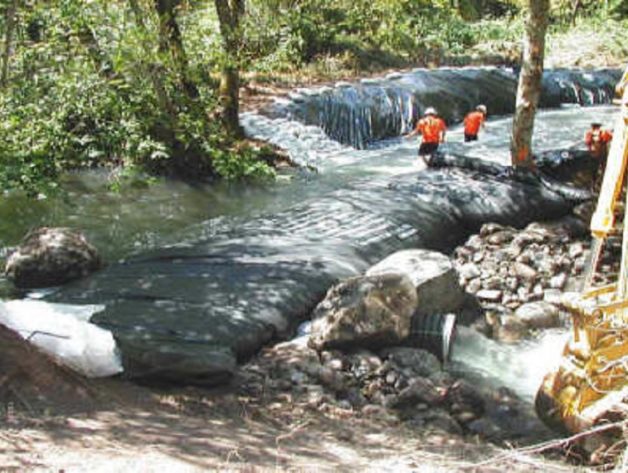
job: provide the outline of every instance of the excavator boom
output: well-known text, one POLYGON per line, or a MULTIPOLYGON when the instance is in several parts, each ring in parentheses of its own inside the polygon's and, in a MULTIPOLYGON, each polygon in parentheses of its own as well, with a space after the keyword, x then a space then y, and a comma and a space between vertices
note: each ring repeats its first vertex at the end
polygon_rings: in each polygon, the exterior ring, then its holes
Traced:
MULTIPOLYGON (((615 226, 615 216, 619 207, 618 202, 624 185, 628 156, 628 67, 616 89, 620 97, 620 111, 616 120, 605 171, 595 211, 591 221, 591 232, 593 237, 591 267, 583 293, 564 294, 562 305, 571 313, 573 320, 573 334, 564 349, 560 366, 554 371, 546 375, 536 397, 536 408, 538 415, 548 424, 576 434, 604 422, 628 421, 628 220, 624 219, 624 224, 620 271, 617 282, 607 286, 595 288, 590 285, 604 242, 615 226)), ((621 429, 617 428, 594 438, 587 450, 616 448, 622 435, 621 429)), ((623 208, 628 210, 628 200, 623 208)))

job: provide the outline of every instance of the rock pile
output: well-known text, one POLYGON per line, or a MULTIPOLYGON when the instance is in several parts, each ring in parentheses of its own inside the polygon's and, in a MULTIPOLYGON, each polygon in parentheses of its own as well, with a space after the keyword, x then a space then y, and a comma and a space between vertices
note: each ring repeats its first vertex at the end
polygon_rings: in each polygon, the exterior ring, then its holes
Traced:
MULTIPOLYGON (((311 409, 342 417, 360 416, 397 423, 426 432, 438 431, 453 435, 477 435, 498 442, 542 436, 546 431, 528 405, 507 388, 494 388, 475 380, 472 373, 457 374, 446 370, 434 354, 403 342, 410 315, 442 313, 450 310, 460 314, 472 298, 480 301, 484 315, 474 323, 486 333, 502 341, 515 342, 536 330, 558 326, 564 320, 558 305, 563 291, 571 289, 582 277, 589 251, 588 231, 573 219, 551 224, 534 223, 521 230, 493 223, 487 224, 454 251, 453 258, 424 250, 409 250, 392 255, 372 268, 364 275, 347 280, 332 288, 313 314, 312 337, 307 347, 307 336, 267 349, 240 370, 242 394, 290 403, 304 410, 311 409)), ((603 274, 610 275, 614 269, 611 257, 601 267, 603 274)))
MULTIPOLYGON (((289 405, 304 412, 311 410, 342 418, 370 418, 426 432, 444 432, 450 437, 472 435, 496 442, 541 438, 547 431, 536 417, 530 405, 507 388, 494 388, 475 378, 473 373, 448 372, 434 354, 405 342, 410 318, 451 311, 462 314, 470 299, 478 298, 485 316, 474 323, 488 334, 504 341, 516 341, 533 331, 560 325, 563 318, 558 304, 563 291, 571 288, 583 273, 589 251, 587 230, 570 220, 552 224, 532 224, 521 230, 492 223, 485 226, 454 251, 453 259, 427 250, 410 250, 394 254, 370 269, 365 275, 346 280, 333 287, 312 315, 312 338, 306 336, 266 349, 238 371, 241 395, 280 406, 289 405)), ((602 272, 607 275, 614 269, 611 258, 602 265, 602 272)))
MULTIPOLYGON (((576 280, 581 279, 589 253, 589 237, 582 227, 574 226, 573 220, 561 223, 548 224, 532 223, 522 230, 491 223, 483 225, 479 233, 472 236, 454 251, 455 264, 460 276, 460 282, 467 292, 476 296, 485 312, 485 319, 482 323, 482 328, 485 333, 503 341, 517 341, 534 330, 561 325, 561 319, 558 305, 563 291, 577 288, 576 280)), ((607 263, 602 265, 602 272, 607 274, 613 271, 613 264, 607 263)))
POLYGON ((240 370, 240 387, 242 394, 271 402, 278 400, 309 409, 343 417, 357 416, 374 418, 386 422, 401 422, 407 426, 425 431, 439 431, 451 434, 476 434, 492 440, 513 439, 528 435, 540 426, 527 404, 522 403, 509 389, 481 388, 465 380, 456 378, 443 369, 437 358, 425 350, 409 347, 392 347, 377 351, 359 350, 344 352, 333 350, 319 352, 307 347, 299 339, 267 349, 240 370))
POLYGON ((315 410, 342 416, 365 416, 393 422, 403 422, 406 426, 424 431, 434 430, 459 435, 471 433, 494 439, 511 439, 528 433, 537 423, 529 407, 507 389, 478 388, 468 381, 456 378, 444 369, 437 356, 409 342, 412 321, 452 311, 463 313, 469 301, 458 281, 458 275, 450 258, 440 253, 424 250, 405 250, 393 254, 368 270, 365 275, 347 279, 332 287, 313 312, 310 338, 306 336, 268 349, 250 363, 240 369, 242 393, 257 399, 266 396, 315 410))

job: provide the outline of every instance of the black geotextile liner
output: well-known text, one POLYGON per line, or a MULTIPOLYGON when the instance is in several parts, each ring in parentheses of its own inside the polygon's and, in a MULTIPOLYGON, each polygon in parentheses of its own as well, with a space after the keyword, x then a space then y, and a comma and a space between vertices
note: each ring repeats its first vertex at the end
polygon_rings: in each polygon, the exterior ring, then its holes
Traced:
MULTIPOLYGON (((391 75, 381 79, 370 79, 295 95, 291 102, 280 104, 267 112, 274 116, 285 116, 309 125, 315 125, 323 129, 332 139, 357 148, 364 148, 370 143, 386 138, 398 136, 408 131, 428 107, 435 107, 449 125, 461 122, 466 114, 480 103, 487 107, 489 116, 512 114, 515 110, 518 76, 512 73, 510 69, 493 67, 471 68, 455 68, 423 69, 391 75)), ((575 104, 588 105, 610 103, 616 83, 620 79, 622 71, 618 69, 575 70, 563 69, 551 69, 544 72, 539 107, 558 107, 562 104, 575 104)))
POLYGON ((332 284, 342 278, 361 273, 372 264, 398 250, 406 248, 449 250, 486 222, 497 222, 521 227, 532 221, 562 216, 586 196, 575 190, 565 193, 565 186, 537 174, 523 172, 513 173, 501 166, 448 156, 440 156, 435 159, 441 167, 382 181, 349 186, 313 201, 299 204, 285 211, 225 228, 209 239, 150 251, 115 264, 90 277, 62 288, 48 299, 61 302, 106 304, 106 308, 91 320, 112 331, 122 352, 126 375, 147 380, 215 385, 228 379, 237 362, 247 358, 272 340, 289 336, 299 322, 305 319, 332 284))

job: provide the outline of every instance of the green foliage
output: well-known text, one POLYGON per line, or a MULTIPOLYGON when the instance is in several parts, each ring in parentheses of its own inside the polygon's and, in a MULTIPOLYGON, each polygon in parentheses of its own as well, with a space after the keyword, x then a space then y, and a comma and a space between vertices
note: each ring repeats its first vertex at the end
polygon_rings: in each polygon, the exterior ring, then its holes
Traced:
POLYGON ((240 179, 261 181, 274 179, 275 175, 274 170, 262 159, 266 153, 265 149, 257 150, 247 146, 234 151, 227 151, 219 152, 214 161, 214 165, 216 170, 221 177, 227 180, 242 180, 240 179))
POLYGON ((118 168, 110 175, 108 184, 109 190, 116 192, 120 192, 125 189, 140 189, 145 188, 157 182, 157 178, 148 174, 141 168, 131 165, 120 168, 118 168))
POLYGON ((474 23, 471 26, 472 30, 472 34, 477 43, 482 43, 495 41, 498 42, 520 42, 523 36, 525 23, 523 15, 517 15, 519 16, 497 19, 484 19, 474 23))
MULTIPOLYGON (((527 0, 415 0, 254 0, 251 4, 246 32, 247 39, 246 56, 251 69, 264 72, 299 70, 312 63, 321 62, 313 71, 338 68, 363 69, 423 63, 438 63, 445 60, 454 61, 457 56, 463 58, 472 51, 486 53, 493 56, 516 57, 522 36, 527 0)), ((622 0, 583 0, 577 20, 586 23, 616 19, 626 15, 626 2, 622 0)), ((572 0, 552 0, 551 32, 560 35, 572 27, 572 0)))
POLYGON ((609 19, 620 20, 625 19, 628 15, 628 3, 624 0, 581 0, 574 19, 574 4, 573 0, 551 0, 551 17, 553 25, 561 25, 566 26, 571 25, 581 19, 588 21, 591 19, 609 19))
MULTIPOLYGON (((246 33, 248 40, 248 56, 254 64, 254 70, 294 69, 321 58, 344 55, 348 63, 357 62, 360 67, 365 65, 361 58, 366 57, 375 64, 380 57, 383 66, 389 65, 391 57, 396 57, 406 63, 412 63, 440 56, 445 52, 452 54, 462 53, 475 42, 472 25, 462 18, 461 9, 453 8, 448 0, 341 0, 333 2, 326 0, 302 0, 293 2, 269 1, 253 2, 246 33)), ((462 4, 472 8, 470 1, 462 4)))
MULTIPOLYGON (((140 169, 161 174, 200 178, 220 174, 234 179, 239 171, 246 176, 269 174, 260 166, 255 166, 248 154, 242 157, 243 165, 237 165, 238 155, 223 150, 233 147, 218 121, 210 119, 210 112, 217 108, 216 83, 211 80, 211 65, 218 67, 224 57, 217 53, 219 41, 214 30, 207 48, 201 47, 210 22, 191 23, 186 44, 191 52, 185 79, 198 85, 199 97, 192 97, 184 85, 182 67, 173 54, 160 48, 158 22, 155 12, 146 8, 139 19, 127 2, 96 0, 60 0, 56 2, 26 2, 17 19, 20 31, 11 59, 9 84, 0 94, 0 184, 4 189, 21 188, 32 194, 52 188, 59 174, 66 170, 100 166, 127 166, 129 175, 137 176, 140 169), (213 164, 218 157, 220 172, 213 164)), ((201 20, 208 17, 199 10, 201 20)))

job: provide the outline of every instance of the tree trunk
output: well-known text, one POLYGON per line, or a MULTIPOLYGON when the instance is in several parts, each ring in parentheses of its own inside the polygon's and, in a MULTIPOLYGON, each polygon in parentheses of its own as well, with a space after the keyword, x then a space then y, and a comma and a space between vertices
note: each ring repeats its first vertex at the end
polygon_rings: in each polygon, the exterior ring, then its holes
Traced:
POLYGON ((113 65, 110 59, 105 52, 101 49, 93 32, 88 26, 82 23, 80 28, 76 32, 76 37, 87 52, 98 74, 108 80, 116 78, 116 77, 113 65))
POLYGON ((182 87, 188 98, 195 100, 200 96, 197 86, 189 77, 187 56, 184 48, 180 29, 176 20, 176 10, 182 0, 155 0, 155 8, 159 17, 159 48, 160 52, 170 55, 173 61, 182 87))
POLYGON ((576 20, 578 12, 580 9, 582 5, 581 4, 581 0, 572 0, 571 24, 573 26, 577 25, 576 24, 576 20))
MULTIPOLYGON (((151 135, 158 140, 163 140, 173 151, 181 149, 181 143, 177 138, 174 130, 178 127, 178 111, 176 106, 167 92, 163 77, 164 73, 163 66, 151 63, 141 67, 141 73, 146 75, 150 80, 165 123, 161 123, 152 127, 151 135)), ((151 46, 146 43, 146 37, 148 37, 148 29, 144 20, 144 14, 137 0, 128 0, 134 15, 136 23, 143 35, 142 46, 148 58, 151 58, 151 46)))
POLYGON ((240 84, 239 71, 237 67, 224 66, 221 72, 221 77, 219 90, 221 109, 222 107, 222 120, 227 132, 237 137, 242 136, 243 132, 239 123, 239 86, 240 84))
POLYGON ((0 74, 0 87, 6 87, 8 83, 9 62, 11 54, 13 35, 15 24, 18 0, 12 0, 7 7, 5 18, 5 35, 4 48, 2 56, 2 68, 0 74))
MULTIPOLYGON (((142 67, 143 71, 150 79, 158 102, 163 113, 174 123, 176 123, 177 110, 175 105, 171 100, 167 93, 162 76, 164 72, 159 66, 150 63, 147 67, 142 67)), ((148 36, 148 30, 144 20, 144 14, 137 0, 129 0, 130 5, 134 15, 136 24, 142 32, 145 38, 148 36)), ((144 38, 142 45, 146 53, 146 58, 151 56, 150 46, 146 44, 146 40, 144 38)))
POLYGON ((516 102, 516 109, 513 123, 511 141, 511 160, 513 166, 534 167, 534 162, 532 157, 531 148, 535 114, 541 92, 542 82, 545 41, 545 35, 548 22, 549 0, 529 0, 529 15, 527 20, 521 71, 519 79, 516 102))
POLYGON ((241 40, 240 23, 241 18, 244 13, 244 0, 214 0, 220 24, 220 28, 226 56, 221 75, 220 96, 223 123, 228 133, 238 137, 244 135, 239 123, 239 87, 240 83, 238 59, 239 55, 239 48, 241 40))

